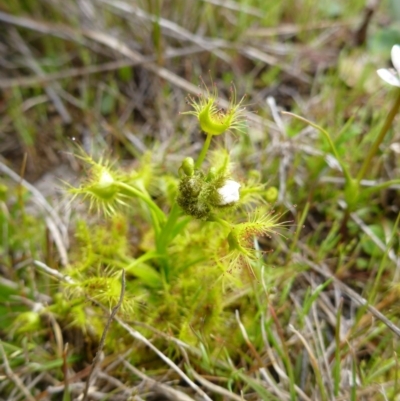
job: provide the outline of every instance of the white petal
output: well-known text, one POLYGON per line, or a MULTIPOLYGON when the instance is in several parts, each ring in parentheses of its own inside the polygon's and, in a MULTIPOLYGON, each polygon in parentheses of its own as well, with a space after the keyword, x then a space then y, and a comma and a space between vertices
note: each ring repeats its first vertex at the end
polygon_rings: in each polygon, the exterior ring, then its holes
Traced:
POLYGON ((387 83, 393 86, 395 86, 400 87, 400 80, 397 74, 391 70, 385 69, 380 69, 376 71, 380 77, 381 78, 387 83))
POLYGON ((394 143, 393 143, 388 147, 396 153, 400 155, 400 142, 394 143))
POLYGON ((224 186, 218 189, 217 191, 221 197, 222 198, 220 204, 221 206, 236 202, 240 199, 239 190, 239 189, 241 185, 235 181, 231 180, 227 180, 224 185, 224 186))
POLYGON ((395 68, 400 75, 400 46, 398 45, 394 45, 392 48, 391 53, 391 57, 392 63, 395 68))

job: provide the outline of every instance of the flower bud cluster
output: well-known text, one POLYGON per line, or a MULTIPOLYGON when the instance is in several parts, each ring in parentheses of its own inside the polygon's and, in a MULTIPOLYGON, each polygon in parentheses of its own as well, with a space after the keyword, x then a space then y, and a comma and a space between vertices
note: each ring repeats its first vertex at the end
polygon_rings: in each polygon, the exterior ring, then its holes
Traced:
POLYGON ((176 201, 186 214, 201 219, 207 219, 211 214, 214 209, 232 207, 239 201, 240 197, 239 190, 240 184, 230 179, 226 174, 216 172, 212 167, 207 175, 198 170, 194 170, 194 164, 191 158, 185 158, 180 169, 181 173, 181 177, 179 185, 179 194, 176 201))

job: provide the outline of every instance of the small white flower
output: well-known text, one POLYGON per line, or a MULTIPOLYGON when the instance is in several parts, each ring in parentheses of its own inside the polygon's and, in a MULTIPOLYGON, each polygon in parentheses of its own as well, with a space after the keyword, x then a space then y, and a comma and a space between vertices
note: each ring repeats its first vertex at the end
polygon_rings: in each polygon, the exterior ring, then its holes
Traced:
POLYGON ((231 180, 227 180, 224 185, 217 190, 218 194, 221 196, 221 200, 220 204, 221 206, 233 203, 238 201, 240 197, 239 193, 239 189, 241 185, 235 181, 231 180))
POLYGON ((387 83, 393 86, 400 87, 400 45, 393 45, 391 52, 391 58, 394 69, 388 69, 384 68, 377 70, 378 75, 387 83))

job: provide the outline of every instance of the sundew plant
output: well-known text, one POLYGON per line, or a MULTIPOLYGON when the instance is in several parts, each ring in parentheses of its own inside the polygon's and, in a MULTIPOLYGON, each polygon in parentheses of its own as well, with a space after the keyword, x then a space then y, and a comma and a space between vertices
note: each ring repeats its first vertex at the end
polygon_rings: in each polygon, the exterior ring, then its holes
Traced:
MULTIPOLYGON (((79 295, 85 299, 94 299, 111 308, 117 304, 121 290, 121 277, 123 270, 126 275, 126 289, 120 312, 137 319, 139 315, 149 325, 170 333, 189 343, 197 343, 199 338, 224 329, 224 303, 238 288, 260 285, 263 252, 257 244, 258 238, 280 233, 285 224, 266 199, 271 200, 271 189, 256 180, 239 180, 227 149, 213 143, 214 138, 230 132, 246 136, 243 100, 237 101, 235 89, 231 89, 231 100, 226 111, 218 107, 218 92, 214 85, 212 92, 207 89, 196 98, 189 97, 189 105, 193 109, 182 114, 194 115, 204 136, 204 144, 196 160, 189 156, 184 158, 175 176, 159 174, 159 167, 152 163, 151 154, 145 156, 136 170, 125 171, 102 159, 97 162, 88 156, 79 157, 87 167, 87 177, 78 188, 70 188, 75 203, 80 198, 87 200, 89 211, 101 213, 107 220, 107 228, 89 227, 83 220, 79 225, 77 237, 81 249, 76 261, 67 272, 73 282, 64 284, 71 301, 79 295), (127 225, 133 225, 141 238, 134 252, 129 252, 127 246, 127 225)), ((84 325, 92 326, 87 320, 84 325)))

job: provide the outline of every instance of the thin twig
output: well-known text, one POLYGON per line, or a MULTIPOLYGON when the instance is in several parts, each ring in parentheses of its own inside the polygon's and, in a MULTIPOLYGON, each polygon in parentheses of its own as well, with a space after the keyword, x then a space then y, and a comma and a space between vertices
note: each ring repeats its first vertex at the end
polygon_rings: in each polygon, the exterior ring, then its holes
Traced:
POLYGON ((35 398, 33 397, 25 386, 21 379, 13 372, 8 362, 7 356, 5 352, 1 340, 0 343, 0 351, 2 355, 5 372, 9 379, 14 383, 17 388, 19 388, 26 398, 26 400, 31 401, 35 401, 35 398))
POLYGON ((241 397, 220 386, 216 385, 216 384, 211 382, 203 377, 199 374, 193 369, 191 369, 191 372, 195 379, 204 387, 217 394, 221 394, 224 398, 231 399, 235 401, 242 401, 245 400, 241 397))
POLYGON ((180 391, 170 387, 160 382, 150 378, 138 369, 133 366, 128 362, 126 360, 122 360, 122 362, 127 369, 143 380, 149 383, 157 389, 159 389, 166 394, 171 397, 171 399, 178 401, 194 401, 194 399, 190 397, 186 394, 180 391))
POLYGON ((105 327, 95 356, 93 360, 91 369, 86 382, 83 398, 83 401, 87 400, 90 384, 91 378, 94 372, 96 367, 100 361, 102 353, 105 343, 106 336, 111 324, 117 313, 122 304, 124 296, 125 290, 125 270, 122 270, 121 283, 121 290, 119 300, 116 306, 112 310, 105 327))
POLYGON ((151 349, 183 379, 187 384, 207 401, 212 401, 207 394, 188 377, 173 361, 166 356, 147 339, 143 335, 132 328, 116 316, 115 320, 134 338, 142 342, 151 349))
POLYGON ((263 386, 267 387, 268 391, 274 393, 278 396, 280 401, 290 401, 290 395, 276 383, 271 374, 270 371, 263 367, 259 369, 260 374, 263 380, 266 384, 263 386))
POLYGON ((33 264, 38 267, 45 272, 61 281, 62 281, 66 282, 70 284, 74 284, 75 283, 73 279, 69 276, 61 274, 60 272, 56 270, 51 268, 42 262, 35 260, 34 259, 33 264))

